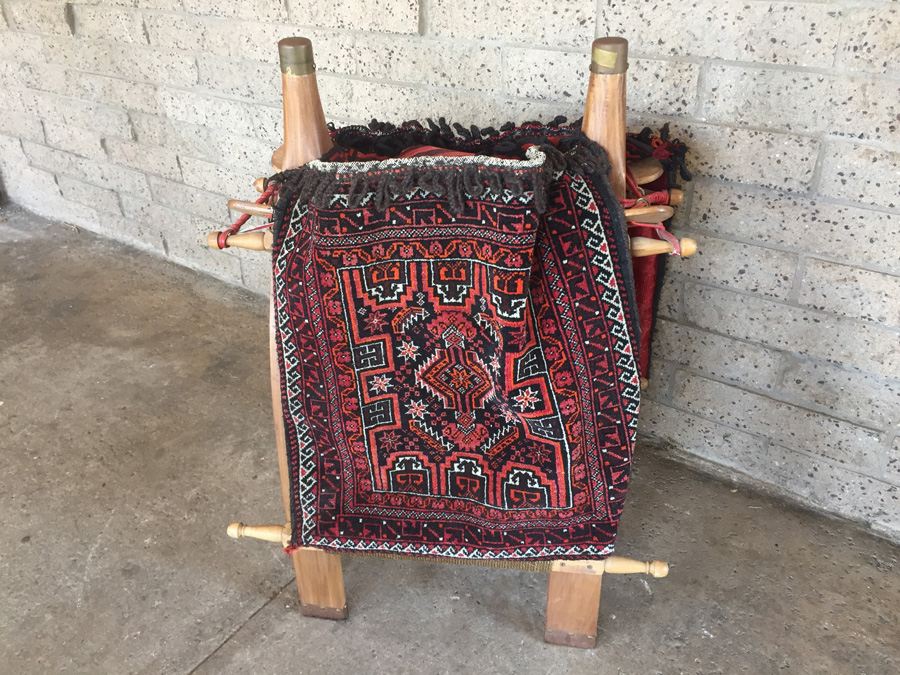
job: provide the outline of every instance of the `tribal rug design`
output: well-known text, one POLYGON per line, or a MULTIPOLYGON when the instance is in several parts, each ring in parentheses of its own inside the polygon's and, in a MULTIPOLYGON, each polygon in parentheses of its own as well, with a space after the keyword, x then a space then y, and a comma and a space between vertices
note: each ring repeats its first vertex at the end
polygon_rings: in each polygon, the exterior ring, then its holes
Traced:
POLYGON ((292 493, 292 545, 482 559, 603 557, 611 552, 627 487, 639 402, 634 304, 624 221, 607 183, 603 152, 571 127, 526 125, 501 132, 473 130, 467 136, 409 123, 400 127, 350 128, 335 131, 336 148, 325 158, 275 178, 282 184, 273 257, 277 339, 292 493))

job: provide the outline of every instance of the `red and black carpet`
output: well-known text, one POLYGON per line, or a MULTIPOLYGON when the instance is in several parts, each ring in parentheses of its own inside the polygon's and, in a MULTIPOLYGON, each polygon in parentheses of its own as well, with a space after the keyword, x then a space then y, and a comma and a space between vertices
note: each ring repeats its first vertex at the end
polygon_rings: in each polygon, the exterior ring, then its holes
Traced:
POLYGON ((325 158, 276 177, 281 184, 273 255, 277 337, 291 480, 293 545, 489 560, 603 557, 611 553, 628 485, 640 396, 636 352, 639 342, 625 223, 606 179, 607 165, 603 151, 571 126, 530 124, 496 131, 407 124, 341 128, 334 133, 336 146, 325 158))

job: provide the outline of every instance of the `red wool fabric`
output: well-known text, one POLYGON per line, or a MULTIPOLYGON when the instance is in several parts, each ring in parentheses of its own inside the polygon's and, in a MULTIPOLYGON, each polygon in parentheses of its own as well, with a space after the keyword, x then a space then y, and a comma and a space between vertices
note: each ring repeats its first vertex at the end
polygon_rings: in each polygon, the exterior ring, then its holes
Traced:
POLYGON ((609 191, 604 153, 572 127, 530 125, 464 136, 411 124, 373 131, 358 127, 336 132, 337 148, 326 159, 277 177, 282 185, 273 258, 278 353, 292 492, 292 544, 330 549, 483 559, 599 558, 611 554, 629 480, 640 393, 636 357, 638 339, 627 237, 621 209, 609 191))

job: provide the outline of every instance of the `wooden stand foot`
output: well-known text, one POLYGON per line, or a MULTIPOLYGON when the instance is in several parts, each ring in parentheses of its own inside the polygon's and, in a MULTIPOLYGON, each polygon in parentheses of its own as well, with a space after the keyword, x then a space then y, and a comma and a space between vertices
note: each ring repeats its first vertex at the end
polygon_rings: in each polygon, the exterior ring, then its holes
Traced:
POLYGON ((547 643, 583 648, 593 648, 596 642, 602 579, 602 568, 598 571, 580 571, 577 566, 571 566, 567 569, 566 563, 557 563, 549 574, 545 631, 544 638, 547 643))
POLYGON ((315 549, 301 548, 291 554, 296 577, 302 615, 334 620, 347 619, 348 615, 340 555, 315 549))

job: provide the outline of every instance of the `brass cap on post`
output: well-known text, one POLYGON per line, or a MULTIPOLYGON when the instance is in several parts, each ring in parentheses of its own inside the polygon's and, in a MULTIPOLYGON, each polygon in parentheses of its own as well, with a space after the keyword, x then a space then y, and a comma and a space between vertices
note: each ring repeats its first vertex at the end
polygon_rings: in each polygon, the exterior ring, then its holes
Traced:
POLYGON ((592 47, 590 71, 599 74, 620 74, 626 72, 628 65, 628 43, 626 39, 617 37, 605 37, 594 40, 592 47))
POLYGON ((285 74, 297 76, 310 74, 315 71, 312 43, 308 38, 300 37, 293 37, 280 40, 278 44, 281 71, 285 74))

